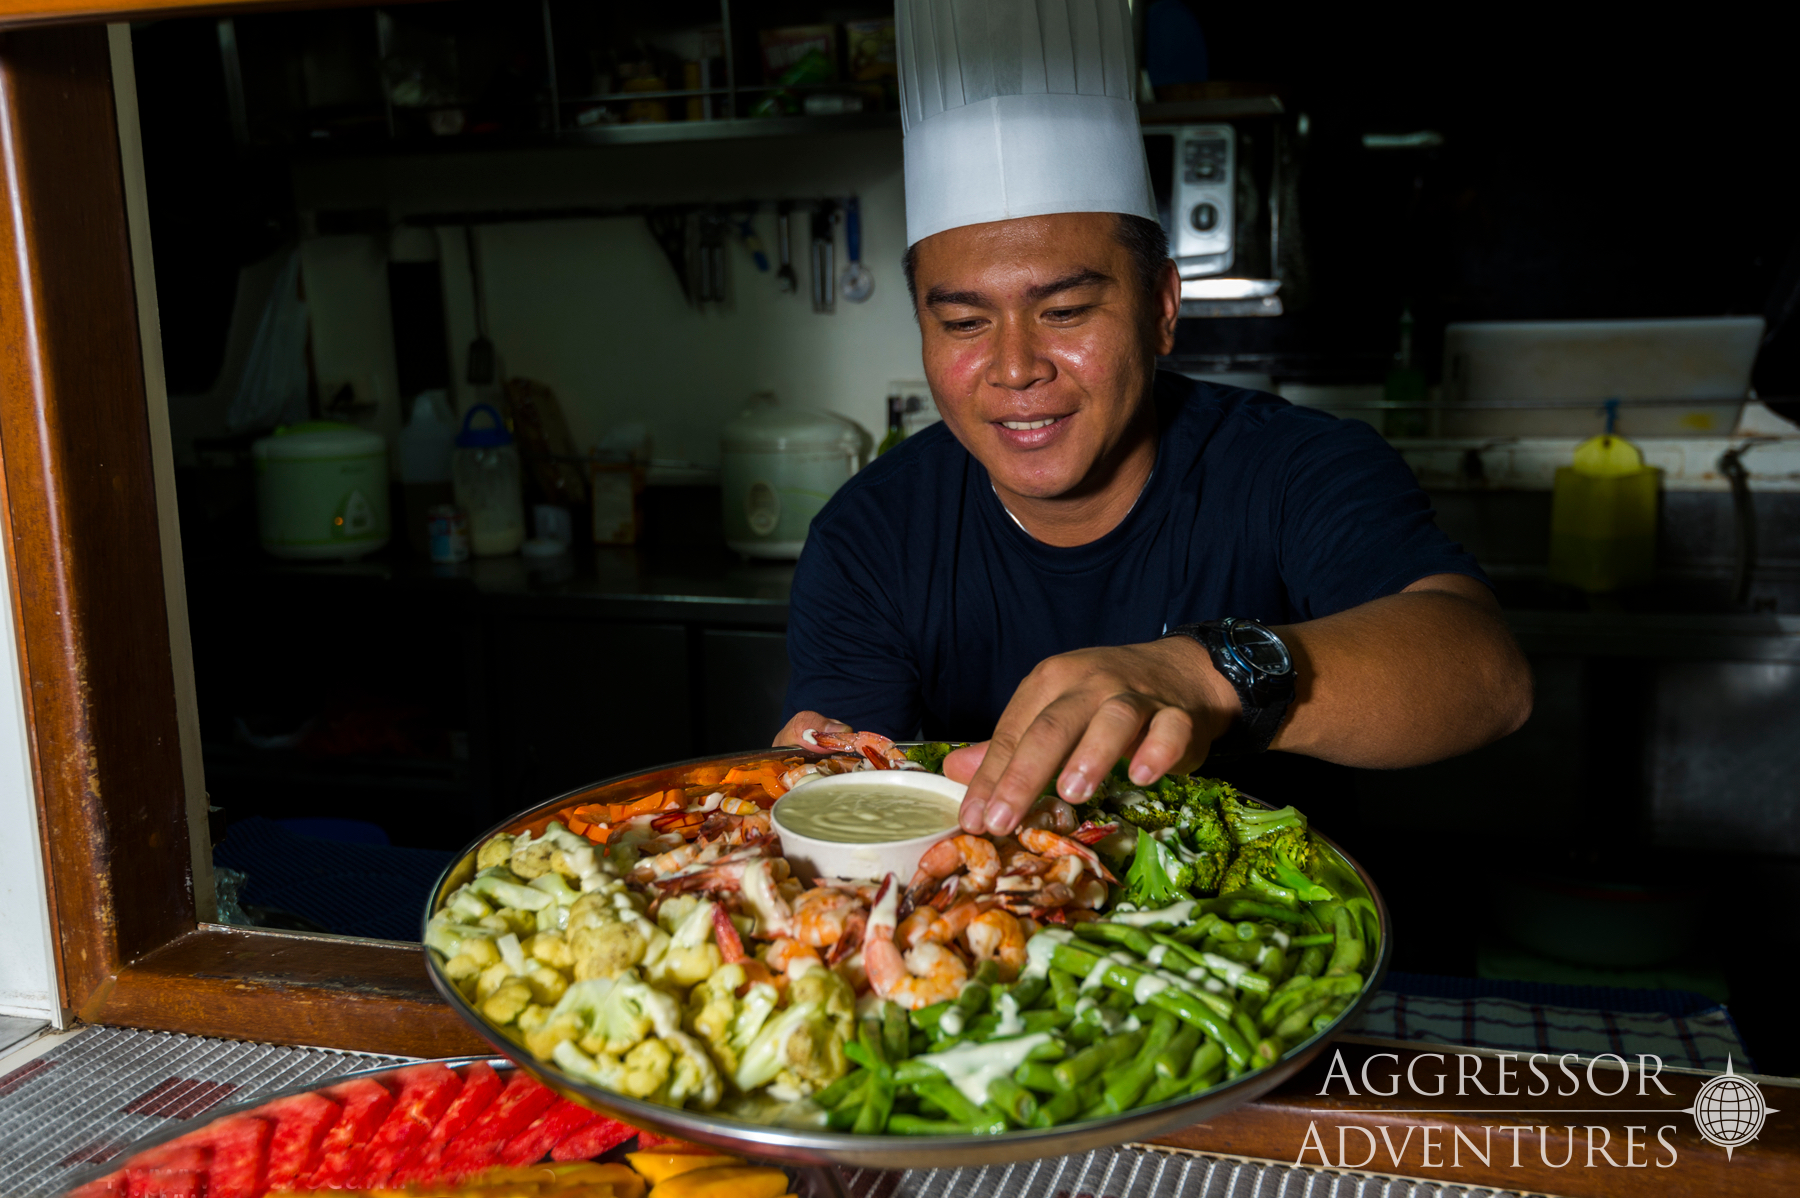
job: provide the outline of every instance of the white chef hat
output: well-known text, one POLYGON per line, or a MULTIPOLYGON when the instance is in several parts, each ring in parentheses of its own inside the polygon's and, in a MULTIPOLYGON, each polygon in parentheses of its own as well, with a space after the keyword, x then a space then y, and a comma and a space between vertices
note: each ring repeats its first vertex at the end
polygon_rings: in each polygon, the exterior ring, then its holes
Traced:
POLYGON ((949 228, 1061 212, 1114 212, 1158 219, 1134 103, 1137 83, 1127 0, 898 0, 896 13, 904 146, 908 245, 949 228))

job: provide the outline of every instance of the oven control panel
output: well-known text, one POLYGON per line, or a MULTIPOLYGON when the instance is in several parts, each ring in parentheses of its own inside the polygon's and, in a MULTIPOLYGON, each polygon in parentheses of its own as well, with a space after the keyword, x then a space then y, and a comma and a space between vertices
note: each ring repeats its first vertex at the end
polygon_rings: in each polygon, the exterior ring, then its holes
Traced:
POLYGON ((1189 278, 1221 273, 1231 268, 1234 255, 1236 148, 1236 133, 1231 125, 1180 126, 1169 131, 1173 137, 1169 206, 1171 254, 1176 258, 1182 277, 1189 278))

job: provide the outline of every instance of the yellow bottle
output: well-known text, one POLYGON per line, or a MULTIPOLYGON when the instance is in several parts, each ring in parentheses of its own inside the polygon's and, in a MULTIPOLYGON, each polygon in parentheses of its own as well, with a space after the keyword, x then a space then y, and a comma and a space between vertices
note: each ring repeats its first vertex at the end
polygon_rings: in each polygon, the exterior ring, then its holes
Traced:
POLYGON ((1651 580, 1654 570, 1660 470, 1645 465, 1641 451, 1629 441, 1609 433, 1589 439, 1576 448, 1573 465, 1557 469, 1554 485, 1549 568, 1550 578, 1589 592, 1605 592, 1651 580))

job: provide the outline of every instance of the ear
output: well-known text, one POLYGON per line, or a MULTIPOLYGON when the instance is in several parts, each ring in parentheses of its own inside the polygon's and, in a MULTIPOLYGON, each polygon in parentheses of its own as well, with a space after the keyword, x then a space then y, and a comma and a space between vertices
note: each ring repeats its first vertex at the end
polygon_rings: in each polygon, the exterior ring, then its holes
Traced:
POLYGON ((1167 259, 1164 264, 1161 280, 1156 292, 1153 309, 1155 324, 1155 352, 1158 357, 1171 353, 1174 347, 1176 322, 1180 312, 1180 281, 1176 264, 1173 259, 1167 259))

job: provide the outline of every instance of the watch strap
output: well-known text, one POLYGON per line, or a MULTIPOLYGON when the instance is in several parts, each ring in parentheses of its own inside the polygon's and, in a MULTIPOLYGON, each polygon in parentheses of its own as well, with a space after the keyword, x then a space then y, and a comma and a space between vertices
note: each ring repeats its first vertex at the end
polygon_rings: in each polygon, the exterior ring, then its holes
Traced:
POLYGON ((1182 635, 1194 640, 1208 650, 1217 669, 1231 683, 1240 701, 1240 713, 1231 723, 1224 734, 1212 743, 1208 756, 1224 757, 1256 754, 1267 750, 1293 701, 1295 690, 1292 671, 1278 677, 1273 677, 1245 668, 1225 638, 1230 621, 1205 621, 1170 628, 1164 636, 1182 635))

